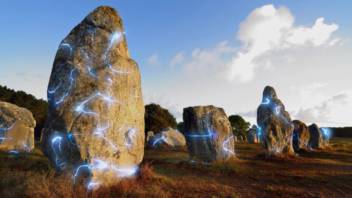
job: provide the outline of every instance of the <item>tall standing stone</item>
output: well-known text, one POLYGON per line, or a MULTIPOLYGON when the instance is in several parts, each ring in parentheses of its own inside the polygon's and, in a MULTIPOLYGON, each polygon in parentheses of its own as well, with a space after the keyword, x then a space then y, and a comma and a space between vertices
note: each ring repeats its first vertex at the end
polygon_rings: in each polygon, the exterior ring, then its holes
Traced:
POLYGON ((36 124, 35 120, 33 117, 32 113, 28 110, 6 102, 0 102, 0 150, 9 152, 13 153, 22 152, 29 152, 34 149, 34 128, 36 124))
POLYGON ((142 98, 140 73, 136 62, 130 57, 121 19, 113 8, 102 6, 90 13, 81 23, 77 25, 61 43, 55 58, 48 87, 49 110, 41 141, 43 150, 58 170, 74 169, 74 178, 78 177, 87 168, 92 176, 88 187, 92 188, 99 185, 109 185, 118 181, 123 177, 132 175, 136 172, 138 164, 142 161, 144 153, 144 106, 142 98))
POLYGON ((325 147, 323 136, 324 135, 316 123, 312 124, 308 127, 310 135, 309 144, 310 147, 316 149, 320 148, 321 149, 325 147))
POLYGON ((219 160, 221 161, 230 159, 234 154, 234 138, 229 120, 223 109, 212 106, 197 106, 195 107, 188 107, 183 110, 184 132, 186 139, 188 149, 191 160, 207 162, 211 162, 219 160))
POLYGON ((258 136, 257 127, 258 126, 254 125, 248 130, 247 135, 247 142, 250 144, 259 143, 260 141, 258 136))
POLYGON ((263 92, 262 102, 257 110, 257 121, 258 127, 260 131, 262 142, 266 150, 268 155, 290 155, 294 154, 292 143, 293 133, 293 127, 289 113, 285 109, 285 107, 281 101, 277 96, 275 91, 273 87, 266 86, 263 92))
POLYGON ((293 137, 293 147, 295 151, 296 152, 300 150, 301 149, 309 149, 309 144, 310 134, 307 126, 304 122, 297 120, 295 120, 292 122, 294 126, 293 137))

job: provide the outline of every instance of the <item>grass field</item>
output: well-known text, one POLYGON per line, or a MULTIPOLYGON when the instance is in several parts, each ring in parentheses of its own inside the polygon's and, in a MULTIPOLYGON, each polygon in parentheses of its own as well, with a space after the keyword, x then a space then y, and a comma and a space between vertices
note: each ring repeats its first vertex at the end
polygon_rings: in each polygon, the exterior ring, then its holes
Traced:
POLYGON ((32 154, 13 156, 0 152, 0 198, 13 197, 146 197, 330 197, 352 197, 352 139, 335 138, 331 142, 331 149, 300 153, 297 157, 282 159, 265 158, 261 146, 257 144, 236 143, 237 159, 224 163, 217 163, 210 165, 191 164, 187 162, 188 156, 187 152, 183 151, 146 150, 144 161, 139 175, 136 179, 126 180, 115 186, 106 189, 102 188, 94 192, 87 192, 83 185, 72 185, 71 175, 56 175, 46 159, 39 150, 35 150, 32 154))

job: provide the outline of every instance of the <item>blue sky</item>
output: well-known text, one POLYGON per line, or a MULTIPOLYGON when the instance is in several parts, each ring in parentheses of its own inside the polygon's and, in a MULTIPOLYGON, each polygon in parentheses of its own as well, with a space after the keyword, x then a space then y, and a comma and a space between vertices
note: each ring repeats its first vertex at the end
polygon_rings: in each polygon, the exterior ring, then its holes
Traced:
MULTIPOLYGON (((299 80, 294 84, 298 87, 292 87, 292 80, 274 80, 270 78, 258 77, 258 73, 266 76, 272 72, 257 70, 255 78, 249 82, 245 83, 229 82, 208 76, 207 80, 196 80, 201 77, 191 73, 200 73, 196 69, 189 70, 183 65, 191 65, 198 70, 202 63, 196 60, 194 55, 198 48, 199 55, 207 57, 220 53, 222 63, 227 64, 228 60, 234 58, 238 52, 242 50, 244 41, 237 38, 240 26, 255 9, 271 4, 277 9, 283 6, 288 9, 290 14, 294 16, 294 27, 312 27, 317 18, 324 17, 324 24, 337 24, 339 29, 330 34, 348 43, 352 34, 352 25, 350 9, 352 5, 351 1, 296 1, 282 1, 186 0, 151 0, 147 1, 127 0, 96 1, 92 0, 62 0, 58 1, 38 0, 27 1, 17 0, 5 0, 0 2, 0 22, 2 26, 0 33, 1 46, 0 51, 0 84, 16 89, 21 89, 45 99, 47 82, 49 78, 52 64, 58 45, 74 26, 78 24, 87 14, 99 5, 109 5, 117 9, 124 21, 128 45, 131 55, 140 65, 146 102, 158 102, 172 110, 179 119, 183 106, 202 104, 213 104, 224 107, 228 114, 241 113, 253 118, 250 112, 254 110, 260 100, 261 91, 266 84, 275 84, 282 93, 283 100, 290 102, 292 114, 297 114, 301 111, 317 108, 326 101, 335 95, 351 93, 346 85, 352 82, 343 74, 350 71, 347 67, 348 60, 341 62, 341 79, 338 73, 327 80, 323 79, 299 80), (297 98, 299 94, 292 96, 292 89, 299 87, 310 87, 315 85, 327 86, 323 90, 309 94, 320 95, 310 104, 302 104, 303 98, 313 98, 307 95, 297 98), (182 55, 182 61, 174 67, 169 64, 177 54, 182 55), (226 41, 226 52, 219 52, 217 47, 222 41, 226 41), (178 98, 168 91, 172 92, 185 90, 178 98), (187 80, 194 86, 188 89, 186 83, 178 83, 187 80), (200 89, 208 82, 209 89, 205 90, 200 89), (239 96, 245 98, 240 101, 239 96), (247 97, 254 98, 248 101, 247 97)), ((350 50, 347 43, 342 47, 331 48, 339 60, 347 56, 337 55, 350 50)), ((308 49, 301 46, 300 51, 290 52, 285 51, 285 57, 302 59, 304 57, 296 55, 308 49)), ((332 112, 330 120, 326 119, 326 124, 337 124, 340 118, 332 112)), ((315 54, 324 53, 325 48, 314 46, 315 54)), ((324 76, 331 73, 328 67, 321 66, 327 70, 319 75, 324 76)), ((287 70, 282 71, 275 70, 278 76, 282 76, 287 70)), ((214 61, 215 70, 225 69, 216 66, 219 60, 214 61)), ((352 120, 344 121, 340 125, 352 124, 352 120)), ((276 69, 275 64, 284 65, 269 59, 276 69)), ((204 66, 200 71, 212 70, 204 66)), ((306 118, 308 122, 315 119, 306 118)))

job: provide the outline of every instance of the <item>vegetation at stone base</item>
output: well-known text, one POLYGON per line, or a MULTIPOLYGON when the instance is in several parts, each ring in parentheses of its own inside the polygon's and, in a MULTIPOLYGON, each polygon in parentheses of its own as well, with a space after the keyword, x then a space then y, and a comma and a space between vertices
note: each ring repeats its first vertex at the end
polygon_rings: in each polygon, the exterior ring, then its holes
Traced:
POLYGON ((168 127, 176 128, 177 124, 175 117, 166 109, 157 104, 152 103, 145 106, 145 132, 152 131, 155 133, 157 133, 168 127))
POLYGON ((241 137, 244 140, 246 140, 247 134, 248 129, 249 131, 250 123, 245 121, 241 116, 237 115, 230 115, 229 118, 229 120, 231 124, 234 135, 239 138, 241 137))
POLYGON ((146 150, 144 160, 141 166, 140 172, 136 179, 129 179, 109 188, 101 188, 93 192, 87 191, 83 184, 73 185, 71 174, 55 174, 48 161, 38 149, 29 154, 15 155, 10 155, 6 153, 0 153, 0 197, 90 197, 203 197, 350 197, 352 190, 352 139, 347 138, 333 138, 330 150, 318 150, 301 153, 296 157, 285 159, 277 158, 262 158, 260 154, 264 152, 263 148, 258 144, 236 143, 237 160, 226 162, 217 162, 210 165, 189 163, 187 151, 180 151, 146 150))
POLYGON ((16 91, 12 89, 7 88, 6 86, 1 86, 0 84, 0 101, 8 102, 27 109, 31 111, 36 121, 35 134, 36 139, 39 140, 41 131, 44 125, 46 118, 48 108, 48 104, 47 101, 40 99, 35 98, 33 95, 25 93, 24 91, 16 91))
POLYGON ((334 138, 335 137, 345 137, 352 138, 352 127, 341 127, 339 128, 335 127, 337 128, 331 127, 333 128, 329 128, 332 130, 334 138))

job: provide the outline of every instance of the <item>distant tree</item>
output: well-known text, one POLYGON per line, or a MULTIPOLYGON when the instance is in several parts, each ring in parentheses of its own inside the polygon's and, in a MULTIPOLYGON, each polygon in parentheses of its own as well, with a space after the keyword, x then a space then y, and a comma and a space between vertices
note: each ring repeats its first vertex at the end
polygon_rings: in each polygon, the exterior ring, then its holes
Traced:
POLYGON ((176 128, 177 124, 176 120, 172 114, 166 109, 157 104, 149 104, 145 106, 145 132, 152 131, 155 133, 157 133, 168 127, 176 128))
POLYGON ((249 129, 250 125, 250 123, 245 121, 241 116, 237 115, 232 115, 228 117, 231 124, 233 132, 233 134, 237 137, 241 137, 245 140, 247 136, 247 133, 249 129))
POLYGON ((183 122, 179 122, 177 125, 177 130, 183 133, 184 133, 184 123, 183 122))
POLYGON ((36 120, 35 135, 36 140, 40 140, 39 139, 41 135, 41 131, 44 125, 46 119, 48 107, 48 105, 47 101, 40 99, 35 98, 33 95, 25 93, 24 91, 15 91, 12 89, 7 88, 6 86, 1 86, 0 84, 0 101, 3 101, 8 102, 27 109, 32 112, 34 119, 36 120))

